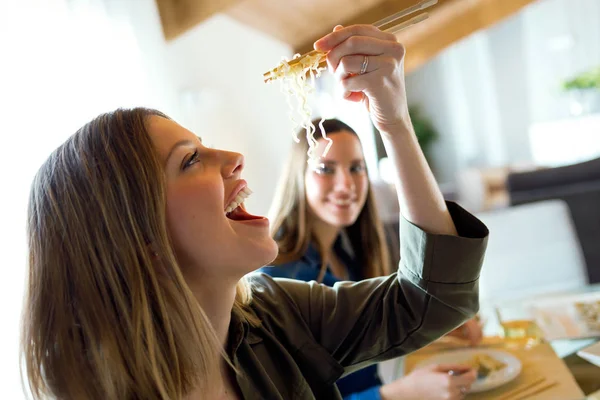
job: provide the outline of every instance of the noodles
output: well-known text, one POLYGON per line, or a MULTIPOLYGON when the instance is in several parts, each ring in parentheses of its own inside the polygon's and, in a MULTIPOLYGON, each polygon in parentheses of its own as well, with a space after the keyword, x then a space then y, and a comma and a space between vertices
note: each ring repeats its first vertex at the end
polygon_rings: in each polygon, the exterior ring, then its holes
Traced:
MULTIPOLYGON (((300 126, 306 130, 306 137, 309 147, 307 154, 309 164, 315 164, 319 157, 316 153, 316 148, 318 143, 314 136, 316 129, 312 122, 312 110, 308 103, 308 96, 315 91, 315 78, 319 77, 322 71, 327 68, 319 66, 325 60, 325 53, 313 52, 301 58, 296 62, 290 64, 290 60, 284 59, 277 68, 269 72, 268 76, 266 76, 267 81, 279 80, 281 85, 281 90, 284 94, 290 110, 289 114, 290 118, 294 124, 293 131, 295 133, 300 126), (294 110, 298 114, 299 120, 294 114, 294 110), (293 105, 293 99, 297 101, 293 105)), ((322 156, 326 155, 332 145, 332 141, 326 134, 322 124, 324 119, 322 118, 319 124, 320 131, 324 139, 328 142, 322 156)), ((293 133, 294 140, 298 143, 300 141, 293 133)), ((297 59, 300 55, 296 54, 293 59, 297 59)))

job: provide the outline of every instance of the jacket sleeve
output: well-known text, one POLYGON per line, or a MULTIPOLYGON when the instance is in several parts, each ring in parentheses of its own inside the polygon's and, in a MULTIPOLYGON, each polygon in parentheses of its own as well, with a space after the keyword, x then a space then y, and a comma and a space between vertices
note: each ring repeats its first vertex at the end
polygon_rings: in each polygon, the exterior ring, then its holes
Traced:
MULTIPOLYGON (((270 314, 277 315, 278 333, 293 336, 308 330, 312 338, 343 367, 347 374, 374 363, 404 355, 424 346, 447 333, 477 313, 479 307, 478 296, 478 280, 487 242, 488 230, 480 221, 454 203, 449 202, 448 206, 459 236, 429 234, 404 219, 400 223, 401 258, 398 272, 386 277, 369 279, 357 282, 338 282, 332 288, 315 282, 303 282, 287 279, 273 279, 265 275, 256 275, 257 296, 270 314)), ((286 340, 291 343, 298 342, 293 337, 286 340)))

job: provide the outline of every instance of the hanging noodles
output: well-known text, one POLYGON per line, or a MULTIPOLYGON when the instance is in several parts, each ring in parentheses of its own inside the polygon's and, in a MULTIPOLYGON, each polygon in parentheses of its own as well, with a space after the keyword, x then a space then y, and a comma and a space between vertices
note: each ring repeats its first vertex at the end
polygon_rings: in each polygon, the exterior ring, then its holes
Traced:
MULTIPOLYGON (((321 73, 326 67, 320 66, 325 59, 326 54, 319 52, 315 52, 303 57, 296 62, 290 64, 291 60, 283 59, 281 63, 276 68, 265 75, 267 82, 278 80, 281 86, 281 90, 284 94, 290 110, 289 114, 290 118, 294 124, 293 131, 293 138, 298 144, 299 140, 296 136, 295 132, 301 127, 306 130, 306 137, 309 147, 307 154, 309 165, 318 162, 319 156, 316 152, 318 143, 314 136, 316 129, 312 122, 312 109, 308 104, 308 98, 315 90, 315 78, 319 77, 321 73), (295 117, 295 111, 299 118, 295 117)), ((332 140, 328 137, 324 129, 323 124, 324 119, 322 118, 319 124, 320 131, 324 139, 328 142, 322 156, 323 157, 327 154, 332 144, 332 140)), ((296 54, 292 60, 299 58, 300 54, 296 54)))

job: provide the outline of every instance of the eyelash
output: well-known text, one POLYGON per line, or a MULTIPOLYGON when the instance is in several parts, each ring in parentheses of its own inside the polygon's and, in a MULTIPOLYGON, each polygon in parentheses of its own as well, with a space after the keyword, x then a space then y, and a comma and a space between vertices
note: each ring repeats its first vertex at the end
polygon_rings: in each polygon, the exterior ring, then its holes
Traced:
MULTIPOLYGON (((329 174, 333 174, 334 172, 334 168, 323 165, 322 165, 315 167, 315 172, 320 175, 329 174)), ((355 165, 350 168, 350 172, 353 173, 362 173, 360 172, 366 171, 365 170, 364 166, 360 165, 355 165)))
POLYGON ((333 169, 329 167, 322 165, 315 167, 315 172, 320 175, 329 174, 333 173, 333 169))
POLYGON ((185 170, 197 162, 199 154, 197 150, 184 162, 184 163, 182 167, 183 170, 185 170))

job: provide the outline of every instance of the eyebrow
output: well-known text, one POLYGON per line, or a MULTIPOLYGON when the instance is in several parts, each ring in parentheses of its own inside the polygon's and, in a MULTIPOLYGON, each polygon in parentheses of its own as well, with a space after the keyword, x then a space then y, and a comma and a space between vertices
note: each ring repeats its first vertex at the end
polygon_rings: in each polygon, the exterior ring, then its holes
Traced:
MULTIPOLYGON (((323 164, 331 165, 335 165, 339 163, 337 161, 327 160, 321 160, 320 162, 323 164)), ((350 162, 351 164, 364 163, 365 163, 365 160, 363 159, 355 159, 350 162)))
POLYGON ((179 141, 173 145, 166 158, 165 162, 168 162, 175 150, 183 146, 188 146, 192 147, 195 146, 195 142, 192 142, 194 141, 188 139, 184 139, 179 141))

